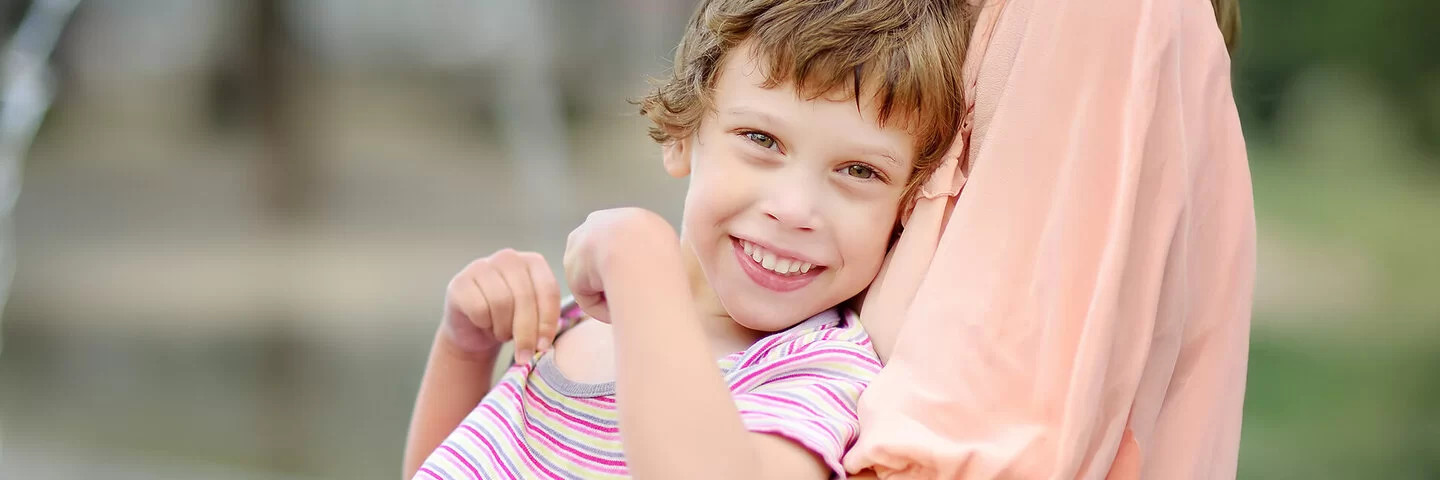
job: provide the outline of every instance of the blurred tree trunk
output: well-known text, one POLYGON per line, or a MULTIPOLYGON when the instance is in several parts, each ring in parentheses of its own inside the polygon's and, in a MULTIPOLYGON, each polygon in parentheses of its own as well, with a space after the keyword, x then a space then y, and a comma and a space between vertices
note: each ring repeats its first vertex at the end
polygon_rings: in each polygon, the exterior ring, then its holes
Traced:
MULTIPOLYGON (((248 38, 242 63, 247 71, 249 98, 253 100, 255 126, 258 130, 261 148, 255 162, 259 172, 261 202, 270 223, 266 238, 278 243, 276 251, 286 253, 285 242, 295 231, 304 227, 312 210, 316 177, 312 151, 308 143, 298 90, 302 73, 285 0, 257 0, 250 7, 248 38)), ((266 442, 264 449, 269 469, 287 472, 307 471, 308 431, 302 403, 305 384, 302 371, 304 348, 294 326, 300 321, 292 305, 274 302, 264 310, 261 366, 262 398, 258 413, 266 442)), ((294 276, 283 261, 277 261, 271 280, 280 289, 294 276)))
POLYGON ((303 122, 298 110, 297 82, 299 78, 297 51, 287 20, 284 0, 257 0, 253 17, 253 63, 259 120, 266 147, 260 161, 267 212, 282 224, 289 226, 305 219, 312 203, 312 185, 316 178, 311 157, 304 147, 303 122))

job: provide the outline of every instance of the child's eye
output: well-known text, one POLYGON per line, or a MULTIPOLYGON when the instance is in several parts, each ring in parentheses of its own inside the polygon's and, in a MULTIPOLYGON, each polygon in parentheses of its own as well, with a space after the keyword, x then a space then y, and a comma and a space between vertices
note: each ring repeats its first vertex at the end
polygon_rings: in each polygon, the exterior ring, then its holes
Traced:
POLYGON ((875 178, 879 175, 873 168, 863 165, 856 164, 849 166, 845 169, 845 173, 851 177, 866 180, 875 178))
POLYGON ((774 138, 766 134, 758 132, 746 132, 744 134, 746 138, 763 148, 769 149, 774 147, 776 144, 774 138))

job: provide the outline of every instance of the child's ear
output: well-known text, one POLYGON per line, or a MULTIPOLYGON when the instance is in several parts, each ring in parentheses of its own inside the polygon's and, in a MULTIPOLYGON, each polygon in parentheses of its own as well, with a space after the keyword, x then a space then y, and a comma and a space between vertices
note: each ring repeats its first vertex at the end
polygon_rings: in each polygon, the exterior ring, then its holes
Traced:
POLYGON ((689 143, 690 137, 675 139, 667 143, 662 146, 662 161, 667 173, 676 178, 683 178, 689 175, 691 171, 690 146, 689 143))

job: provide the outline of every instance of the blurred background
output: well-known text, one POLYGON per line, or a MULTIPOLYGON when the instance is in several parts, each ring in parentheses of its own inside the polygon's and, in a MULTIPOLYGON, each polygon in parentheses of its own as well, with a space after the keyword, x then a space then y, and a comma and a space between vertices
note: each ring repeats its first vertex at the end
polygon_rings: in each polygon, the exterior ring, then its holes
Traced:
MULTIPOLYGON (((694 4, 691 0, 524 1, 520 0, 0 0, 0 88, 0 298, 6 299, 0 332, 0 478, 91 478, 300 479, 391 478, 397 475, 408 416, 448 279, 470 260, 509 245, 558 257, 568 230, 597 208, 637 204, 678 220, 685 183, 666 177, 629 99, 644 93, 646 77, 661 74, 694 4)), ((1440 3, 1424 0, 1242 0, 1243 33, 1234 76, 1254 171, 1261 251, 1240 478, 1440 478, 1440 75, 1440 3)))

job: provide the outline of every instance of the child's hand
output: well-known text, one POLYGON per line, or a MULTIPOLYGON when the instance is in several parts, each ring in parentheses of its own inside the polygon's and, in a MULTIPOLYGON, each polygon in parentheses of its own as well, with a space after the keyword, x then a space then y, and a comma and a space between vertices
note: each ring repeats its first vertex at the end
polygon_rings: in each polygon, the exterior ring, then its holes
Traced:
POLYGON ((553 343, 558 327, 560 293, 556 280, 542 256, 536 253, 504 249, 470 264, 452 279, 447 289, 443 330, 451 343, 462 352, 482 356, 494 356, 505 341, 515 339, 515 358, 517 363, 527 364, 535 352, 547 349, 553 343))
POLYGON ((676 248, 678 240, 673 228, 658 214, 639 208, 620 208, 592 212, 586 221, 569 235, 563 261, 567 281, 578 304, 587 315, 605 323, 611 322, 603 283, 607 272, 616 265, 645 261, 646 253, 658 248, 676 248))

